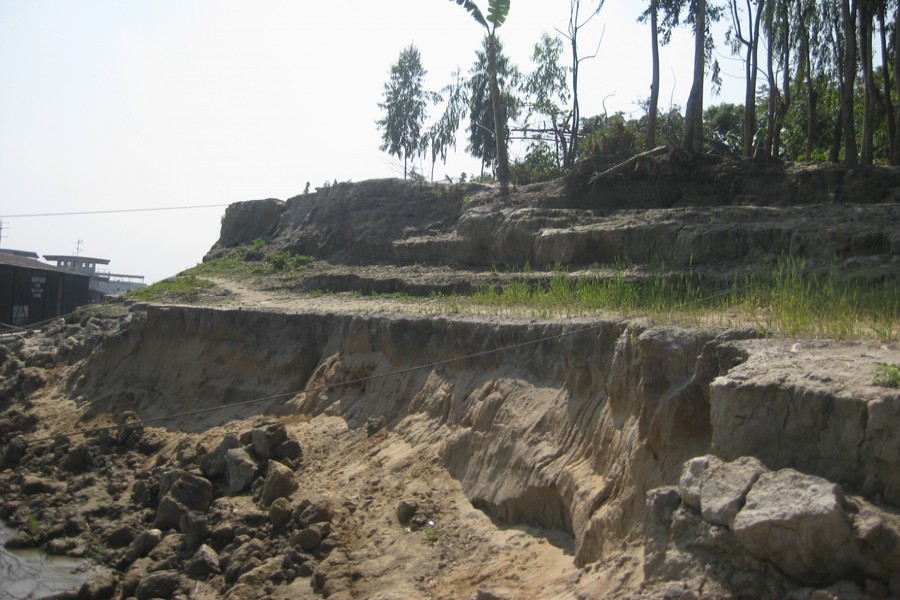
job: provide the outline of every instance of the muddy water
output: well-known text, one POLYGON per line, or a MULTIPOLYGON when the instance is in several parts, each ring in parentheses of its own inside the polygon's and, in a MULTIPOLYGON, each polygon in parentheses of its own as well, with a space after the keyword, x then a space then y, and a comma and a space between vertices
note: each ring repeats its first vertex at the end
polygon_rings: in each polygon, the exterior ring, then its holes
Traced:
POLYGON ((6 600, 30 598, 39 598, 58 593, 78 589, 88 578, 92 572, 87 561, 61 557, 51 557, 40 551, 34 550, 25 550, 7 551, 3 545, 15 533, 0 521, 0 600, 6 600))

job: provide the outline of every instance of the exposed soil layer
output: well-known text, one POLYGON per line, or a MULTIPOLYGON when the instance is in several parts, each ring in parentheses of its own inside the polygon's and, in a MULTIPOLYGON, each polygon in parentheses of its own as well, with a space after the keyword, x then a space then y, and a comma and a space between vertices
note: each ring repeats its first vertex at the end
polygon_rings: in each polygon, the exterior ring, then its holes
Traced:
POLYGON ((119 304, 92 316, 69 318, 0 348, 0 516, 19 530, 10 545, 93 559, 109 570, 81 588, 82 598, 886 598, 900 595, 900 392, 874 383, 879 364, 900 364, 899 343, 766 338, 750 328, 664 326, 616 316, 545 318, 437 313, 433 304, 385 297, 298 294, 296 290, 405 291, 501 282, 506 275, 483 268, 495 261, 561 261, 575 274, 595 262, 645 262, 662 253, 696 260, 712 276, 781 254, 825 261, 835 256, 867 277, 897 277, 896 174, 893 170, 846 172, 724 164, 701 165, 691 178, 674 168, 673 160, 595 179, 579 171, 565 181, 528 188, 503 199, 489 186, 420 189, 397 180, 343 184, 286 202, 258 201, 230 207, 214 256, 262 237, 268 252, 291 248, 323 259, 300 280, 262 289, 223 279, 194 305, 119 304), (759 201, 762 193, 787 194, 806 177, 811 206, 759 201), (662 183, 682 194, 650 210, 645 190, 662 183), (726 207, 709 200, 726 189, 746 204, 726 207), (853 190, 879 195, 869 204, 842 204, 853 190), (705 191, 694 204, 685 204, 690 185, 705 191))

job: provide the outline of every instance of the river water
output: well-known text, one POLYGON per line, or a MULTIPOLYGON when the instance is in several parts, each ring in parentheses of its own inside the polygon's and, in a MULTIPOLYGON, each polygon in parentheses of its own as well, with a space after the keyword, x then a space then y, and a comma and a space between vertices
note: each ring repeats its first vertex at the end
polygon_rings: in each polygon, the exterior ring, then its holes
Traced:
POLYGON ((3 545, 15 532, 10 529, 0 520, 0 600, 14 600, 32 598, 40 598, 53 594, 77 589, 91 576, 92 572, 88 561, 62 557, 52 557, 38 550, 22 550, 8 551, 3 545))

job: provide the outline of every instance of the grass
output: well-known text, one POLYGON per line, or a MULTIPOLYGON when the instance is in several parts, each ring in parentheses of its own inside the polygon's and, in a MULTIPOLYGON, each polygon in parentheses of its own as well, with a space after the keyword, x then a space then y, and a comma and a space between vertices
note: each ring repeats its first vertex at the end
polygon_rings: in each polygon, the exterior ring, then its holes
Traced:
POLYGON ((884 342, 897 340, 900 335, 900 287, 896 282, 886 281, 861 284, 848 279, 835 269, 808 269, 802 261, 781 261, 771 271, 732 279, 716 285, 705 284, 690 272, 671 275, 662 266, 645 278, 628 277, 626 269, 616 268, 612 276, 604 278, 576 279, 559 272, 548 284, 532 285, 525 276, 501 286, 487 286, 478 290, 469 300, 477 306, 499 314, 527 314, 538 317, 571 316, 586 315, 600 311, 614 311, 629 316, 644 316, 669 322, 688 323, 751 324, 770 333, 789 337, 802 336, 838 339, 869 337, 884 342))
POLYGON ((144 288, 131 291, 126 296, 130 299, 145 301, 171 301, 192 302, 216 286, 207 278, 220 277, 238 280, 247 279, 252 280, 268 276, 290 279, 303 271, 313 258, 288 251, 274 252, 264 252, 264 241, 258 238, 251 244, 242 248, 236 249, 225 255, 202 263, 182 273, 144 288))
POLYGON ((878 363, 873 381, 873 384, 879 386, 893 388, 900 388, 900 365, 896 364, 892 364, 878 363))

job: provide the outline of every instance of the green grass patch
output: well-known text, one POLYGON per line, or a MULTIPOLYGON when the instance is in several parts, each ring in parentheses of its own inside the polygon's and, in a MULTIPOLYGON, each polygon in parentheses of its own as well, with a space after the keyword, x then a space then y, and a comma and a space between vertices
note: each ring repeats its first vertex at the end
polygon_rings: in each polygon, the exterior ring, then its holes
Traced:
POLYGON ((142 301, 157 301, 161 300, 191 302, 196 300, 203 293, 215 287, 215 284, 194 274, 182 274, 153 284, 147 287, 129 291, 126 297, 130 299, 142 301))
POLYGON ((767 271, 734 278, 714 285, 705 283, 691 272, 667 272, 662 264, 649 275, 638 277, 617 267, 611 276, 600 278, 574 278, 565 273, 557 273, 549 283, 534 284, 524 276, 500 286, 485 286, 471 296, 471 302, 482 309, 502 314, 527 314, 540 317, 587 315, 602 311, 613 311, 629 316, 647 316, 657 320, 685 323, 701 322, 727 325, 750 324, 773 334, 787 336, 823 337, 832 339, 875 338, 883 342, 896 340, 900 331, 900 286, 894 281, 866 282, 853 281, 835 269, 808 269, 802 261, 784 260, 767 271))
POLYGON ((878 363, 873 381, 873 384, 879 386, 893 388, 900 388, 900 365, 894 364, 878 363))

